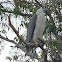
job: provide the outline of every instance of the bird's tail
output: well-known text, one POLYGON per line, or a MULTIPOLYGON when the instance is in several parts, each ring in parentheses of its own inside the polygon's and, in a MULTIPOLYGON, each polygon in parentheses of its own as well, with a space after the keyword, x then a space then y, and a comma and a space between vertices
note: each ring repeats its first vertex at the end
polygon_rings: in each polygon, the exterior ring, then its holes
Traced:
POLYGON ((24 55, 30 55, 32 52, 32 48, 28 46, 26 46, 26 54, 24 55))

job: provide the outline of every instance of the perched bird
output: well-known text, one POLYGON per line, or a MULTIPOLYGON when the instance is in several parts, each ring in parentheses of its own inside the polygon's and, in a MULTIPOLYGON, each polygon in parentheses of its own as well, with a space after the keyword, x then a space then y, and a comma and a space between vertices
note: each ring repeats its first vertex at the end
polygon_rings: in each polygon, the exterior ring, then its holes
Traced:
MULTIPOLYGON (((46 21, 46 17, 45 19, 44 12, 45 11, 41 6, 41 8, 37 10, 36 14, 33 15, 28 25, 27 34, 27 42, 33 43, 33 42, 37 43, 35 42, 39 42, 38 38, 41 39, 42 39, 43 33, 45 29, 46 21)), ((32 50, 34 48, 32 48, 28 46, 26 46, 26 50, 27 50, 26 54, 29 54, 32 50)))

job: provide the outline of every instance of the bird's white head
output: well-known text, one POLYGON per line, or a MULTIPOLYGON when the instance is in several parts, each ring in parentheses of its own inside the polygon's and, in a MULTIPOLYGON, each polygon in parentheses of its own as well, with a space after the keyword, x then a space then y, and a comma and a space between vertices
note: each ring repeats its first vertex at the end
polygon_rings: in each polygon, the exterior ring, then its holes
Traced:
POLYGON ((42 6, 41 8, 37 10, 36 14, 39 15, 44 13, 43 10, 42 6))

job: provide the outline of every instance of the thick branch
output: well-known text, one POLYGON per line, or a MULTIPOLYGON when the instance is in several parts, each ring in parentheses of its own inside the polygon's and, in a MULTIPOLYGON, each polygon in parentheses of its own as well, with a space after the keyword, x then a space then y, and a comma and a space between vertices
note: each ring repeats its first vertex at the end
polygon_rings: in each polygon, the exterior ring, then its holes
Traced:
POLYGON ((39 6, 42 6, 40 7, 44 8, 42 4, 41 4, 36 0, 35 0, 39 6))
POLYGON ((11 13, 23 16, 29 16, 29 17, 33 15, 31 14, 25 14, 21 12, 15 13, 14 11, 10 11, 2 9, 0 9, 1 12, 4 12, 11 13))
POLYGON ((20 47, 14 40, 10 40, 10 39, 3 37, 0 33, 0 38, 7 41, 12 43, 16 45, 16 46, 20 48, 20 47))

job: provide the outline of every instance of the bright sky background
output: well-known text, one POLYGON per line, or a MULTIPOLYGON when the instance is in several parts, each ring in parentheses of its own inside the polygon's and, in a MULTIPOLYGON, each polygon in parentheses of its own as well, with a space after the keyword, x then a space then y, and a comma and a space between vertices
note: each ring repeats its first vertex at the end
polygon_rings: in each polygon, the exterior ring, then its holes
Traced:
MULTIPOLYGON (((9 50, 10 52, 11 50, 10 46, 15 45, 6 41, 4 43, 5 45, 4 50, 1 52, 0 57, 0 62, 10 62, 7 60, 5 60, 6 56, 10 55, 9 54, 9 50)), ((12 18, 11 16, 11 19, 13 23, 13 24, 17 29, 19 25, 17 24, 20 24, 20 19, 15 19, 14 17, 12 18), (14 23, 14 21, 15 21, 17 20, 19 21, 14 23)), ((15 36, 14 32, 12 30, 10 31, 7 30, 7 35, 9 39, 13 39, 15 36)), ((21 34, 25 33, 25 29, 21 27, 21 29, 20 27, 21 31, 20 34, 21 34)), ((5 0, 0 0, 0 2, 3 1, 7 1, 5 0)), ((7 5, 3 4, 5 6, 9 6, 11 5, 7 5)), ((1 26, 0 29, 1 31, 1 26)), ((11 1, 13 0, 9 0, 11 1)))
MULTIPOLYGON (((5 41, 4 42, 5 46, 3 51, 1 52, 0 57, 0 62, 10 62, 7 60, 8 61, 5 60, 6 56, 10 55, 9 54, 9 50, 10 52, 11 50, 10 46, 15 45, 9 42, 5 41)), ((8 34, 6 34, 9 39, 14 39, 15 35, 16 36, 14 32, 13 32, 11 28, 10 30, 12 31, 8 31, 6 28, 7 33, 8 34)), ((17 29, 18 25, 19 23, 20 25, 20 20, 19 19, 11 18, 12 22, 13 20, 13 25, 16 26, 17 29), (18 20, 15 24, 14 21, 15 21, 18 20)), ((19 28, 21 29, 20 34, 22 34, 26 33, 26 32, 25 28, 21 28, 23 27, 19 28)), ((1 31, 1 27, 0 25, 0 29, 1 31)), ((4 27, 3 26, 3 28, 4 28, 4 27)), ((3 34, 3 36, 4 36, 4 35, 3 34)))
MULTIPOLYGON (((3 51, 1 52, 0 57, 0 62, 10 62, 7 60, 8 61, 5 60, 6 56, 10 55, 9 54, 9 50, 10 52, 11 50, 10 46, 15 45, 9 42, 5 41, 4 42, 5 45, 3 46, 5 46, 3 51)), ((12 30, 11 28, 11 31, 7 31, 7 36, 9 39, 13 39, 16 35, 15 34, 12 30)), ((21 28, 21 32, 20 33, 22 34, 26 32, 25 29, 21 28)), ((16 20, 12 18, 14 21, 16 20)), ((15 23, 12 24, 17 25, 15 23)), ((0 28, 1 30, 1 26, 0 28)), ((19 23, 20 23, 20 22, 19 21, 19 23)), ((3 36, 4 36, 4 35, 3 34, 3 36)))
POLYGON ((0 55, 0 62, 9 62, 9 61, 4 59, 6 59, 6 55, 7 57, 9 55, 9 51, 11 51, 11 48, 9 47, 11 44, 7 42, 6 43, 5 48, 4 49, 0 55))

